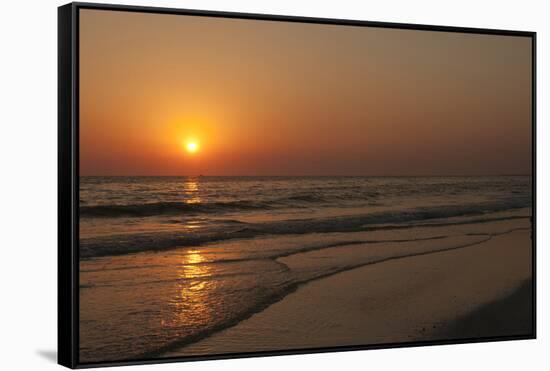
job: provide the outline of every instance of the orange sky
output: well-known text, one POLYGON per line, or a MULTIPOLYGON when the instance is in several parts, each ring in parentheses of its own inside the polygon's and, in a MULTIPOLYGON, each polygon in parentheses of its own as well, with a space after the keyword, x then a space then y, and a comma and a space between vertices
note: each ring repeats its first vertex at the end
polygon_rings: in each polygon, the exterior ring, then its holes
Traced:
POLYGON ((80 175, 460 175, 529 174, 531 170, 531 41, 528 37, 497 36, 231 19, 80 9, 80 175), (201 147, 194 155, 185 151, 185 141, 190 138, 197 140, 201 147))

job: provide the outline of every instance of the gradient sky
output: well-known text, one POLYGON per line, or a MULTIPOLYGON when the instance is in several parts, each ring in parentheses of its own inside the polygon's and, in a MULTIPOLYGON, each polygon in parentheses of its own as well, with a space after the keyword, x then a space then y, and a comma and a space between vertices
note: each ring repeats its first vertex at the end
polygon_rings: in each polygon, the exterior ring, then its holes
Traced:
POLYGON ((80 175, 466 175, 531 174, 531 38, 501 36, 231 19, 80 9, 80 175), (191 137, 200 142, 200 150, 194 154, 186 153, 183 143, 191 137))

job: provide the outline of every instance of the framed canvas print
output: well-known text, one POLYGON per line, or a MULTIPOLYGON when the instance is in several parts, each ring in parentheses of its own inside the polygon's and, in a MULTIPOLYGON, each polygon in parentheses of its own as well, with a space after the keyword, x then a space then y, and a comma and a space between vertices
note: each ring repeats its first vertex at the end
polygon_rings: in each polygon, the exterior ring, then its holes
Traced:
POLYGON ((133 364, 535 338, 535 33, 529 32, 108 5, 73 3, 59 7, 59 363, 69 367, 133 364))

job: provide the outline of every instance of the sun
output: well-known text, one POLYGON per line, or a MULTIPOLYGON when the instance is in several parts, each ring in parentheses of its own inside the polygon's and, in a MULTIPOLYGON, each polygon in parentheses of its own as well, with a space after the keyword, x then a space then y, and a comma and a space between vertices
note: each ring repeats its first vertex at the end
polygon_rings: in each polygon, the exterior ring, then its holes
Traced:
POLYGON ((199 148, 199 144, 195 141, 188 141, 185 146, 187 152, 190 153, 195 153, 197 152, 199 148))

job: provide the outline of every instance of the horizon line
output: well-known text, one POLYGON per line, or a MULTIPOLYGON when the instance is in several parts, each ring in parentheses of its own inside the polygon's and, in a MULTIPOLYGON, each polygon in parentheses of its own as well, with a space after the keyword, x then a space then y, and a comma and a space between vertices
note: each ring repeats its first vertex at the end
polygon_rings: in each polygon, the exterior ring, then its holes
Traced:
POLYGON ((301 178, 310 177, 362 177, 494 177, 517 176, 533 176, 532 172, 527 174, 469 174, 450 174, 428 175, 279 175, 207 175, 202 174, 196 175, 121 175, 79 175, 79 177, 192 177, 196 178, 201 177, 274 177, 303 177, 301 178))

